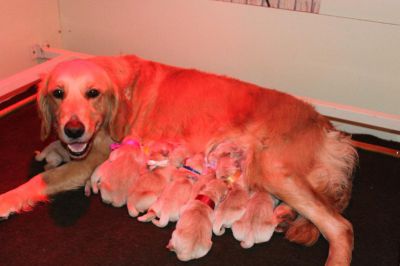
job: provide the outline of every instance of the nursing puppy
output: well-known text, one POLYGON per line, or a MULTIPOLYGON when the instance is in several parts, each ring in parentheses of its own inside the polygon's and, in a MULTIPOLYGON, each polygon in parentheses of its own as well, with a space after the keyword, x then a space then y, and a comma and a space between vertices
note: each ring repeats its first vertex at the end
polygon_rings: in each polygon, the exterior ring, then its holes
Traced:
MULTIPOLYGON (((157 227, 165 227, 169 221, 176 221, 179 217, 180 208, 188 201, 191 192, 192 182, 187 173, 181 170, 190 153, 183 143, 175 143, 163 141, 150 141, 144 146, 150 151, 148 157, 147 164, 150 171, 140 176, 130 189, 130 194, 128 200, 128 210, 131 216, 135 217, 140 213, 149 209, 148 213, 138 218, 139 221, 152 221, 157 227), (157 216, 159 220, 155 219, 157 216)), ((197 167, 198 164, 193 164, 198 161, 193 161, 192 167, 197 167)))
POLYGON ((86 184, 85 191, 86 196, 90 196, 90 187, 96 195, 101 189, 101 195, 104 203, 111 203, 114 207, 120 207, 126 204, 129 195, 132 194, 131 190, 134 185, 138 183, 140 176, 147 174, 146 165, 146 158, 141 149, 140 145, 136 140, 127 138, 120 144, 114 144, 114 149, 110 154, 109 158, 95 170, 86 184), (100 184, 101 177, 111 175, 116 177, 115 181, 119 182, 115 189, 111 189, 111 184, 106 180, 100 184))
POLYGON ((177 221, 179 218, 181 209, 187 202, 189 200, 192 188, 192 181, 185 175, 187 174, 175 174, 171 183, 169 183, 154 204, 151 205, 148 211, 145 215, 138 217, 138 221, 147 222, 151 221, 155 225, 159 227, 165 227, 170 221, 173 222, 177 221))
POLYGON ((169 181, 167 177, 158 173, 155 171, 144 171, 135 181, 130 188, 128 193, 129 193, 127 200, 127 206, 129 214, 133 217, 137 217, 141 212, 147 211, 150 207, 157 199, 165 188, 169 181))
MULTIPOLYGON (((266 89, 230 78, 197 71, 169 66, 131 56, 117 57, 96 57, 83 60, 73 60, 61 63, 43 77, 38 92, 39 113, 42 119, 42 139, 47 137, 54 131, 73 161, 35 176, 22 186, 0 195, 0 216, 4 219, 13 213, 29 209, 38 201, 46 201, 54 194, 83 186, 90 177, 97 166, 106 161, 112 141, 119 141, 125 137, 135 135, 142 141, 165 139, 183 139, 195 153, 205 150, 210 140, 217 138, 223 139, 233 131, 255 138, 262 144, 253 154, 252 163, 248 168, 244 180, 248 187, 268 192, 281 200, 297 211, 303 219, 293 223, 285 234, 288 239, 302 244, 315 242, 321 232, 330 244, 327 265, 350 265, 353 244, 353 233, 351 224, 341 214, 349 202, 352 184, 351 175, 357 156, 349 138, 336 131, 327 119, 316 112, 313 107, 289 95, 274 90, 266 89)), ((121 183, 110 170, 109 175, 101 177, 99 181, 101 193, 105 190, 117 190, 121 183), (101 186, 104 181, 111 186, 101 186)))
MULTIPOLYGON (((152 223, 159 227, 165 227, 170 221, 174 222, 178 220, 180 215, 181 209, 191 197, 193 184, 199 179, 200 174, 186 169, 187 168, 195 170, 193 171, 202 171, 204 163, 204 154, 198 154, 184 160, 182 160, 182 164, 171 173, 172 180, 166 187, 154 204, 151 206, 146 214, 138 218, 139 221, 145 222, 152 221, 152 223)), ((181 160, 171 158, 172 163, 176 162, 181 160)), ((180 151, 178 154, 182 154, 180 151)))
POLYGON ((212 236, 213 208, 219 203, 226 193, 227 189, 227 185, 220 179, 213 179, 202 189, 196 199, 192 199, 185 205, 168 245, 167 248, 175 252, 179 260, 186 261, 202 257, 206 255, 211 248, 212 244, 211 240, 212 236))
POLYGON ((250 248, 255 244, 269 241, 273 234, 277 225, 277 221, 274 218, 275 199, 267 192, 256 191, 247 203, 244 215, 237 221, 232 224, 232 231, 234 236, 240 243, 243 248, 250 248))
POLYGON ((139 221, 144 222, 150 221, 158 227, 164 227, 168 225, 168 222, 174 222, 178 221, 182 207, 186 204, 189 199, 193 197, 193 193, 197 193, 197 185, 195 189, 196 192, 193 191, 193 184, 199 182, 202 178, 201 174, 204 167, 204 154, 202 153, 192 155, 188 158, 180 160, 180 159, 183 154, 188 155, 188 153, 183 153, 184 148, 180 147, 179 149, 172 152, 171 164, 172 163, 177 165, 175 169, 172 173, 172 181, 168 184, 155 203, 151 206, 146 214, 138 218, 139 221), (180 165, 176 164, 177 162, 180 162, 180 165))
POLYGON ((247 203, 250 197, 248 191, 245 190, 242 185, 237 183, 233 183, 230 188, 225 199, 219 205, 215 212, 215 219, 213 225, 213 233, 216 235, 220 235, 224 234, 226 228, 231 228, 232 224, 233 224, 243 216, 245 212, 247 203))
POLYGON ((236 136, 236 137, 214 143, 209 147, 207 155, 207 164, 215 170, 217 178, 222 180, 228 185, 228 191, 226 196, 215 211, 215 219, 213 223, 213 232, 217 235, 221 235, 225 232, 225 228, 230 228, 232 224, 241 218, 245 211, 247 202, 249 199, 249 192, 243 181, 243 174, 246 168, 247 158, 252 157, 250 147, 246 147, 252 142, 247 138, 244 142, 243 137, 236 136))

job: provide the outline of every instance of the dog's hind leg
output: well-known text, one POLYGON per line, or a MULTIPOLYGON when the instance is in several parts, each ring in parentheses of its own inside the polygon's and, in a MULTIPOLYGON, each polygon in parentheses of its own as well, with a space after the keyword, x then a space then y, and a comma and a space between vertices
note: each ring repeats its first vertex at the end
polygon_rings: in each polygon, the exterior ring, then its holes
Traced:
POLYGON ((268 162, 278 167, 268 167, 268 174, 264 173, 263 184, 265 189, 292 207, 300 214, 311 221, 320 231, 330 244, 328 260, 325 265, 350 265, 351 257, 353 246, 353 229, 351 224, 344 218, 317 193, 316 193, 306 179, 291 172, 282 162, 268 162))

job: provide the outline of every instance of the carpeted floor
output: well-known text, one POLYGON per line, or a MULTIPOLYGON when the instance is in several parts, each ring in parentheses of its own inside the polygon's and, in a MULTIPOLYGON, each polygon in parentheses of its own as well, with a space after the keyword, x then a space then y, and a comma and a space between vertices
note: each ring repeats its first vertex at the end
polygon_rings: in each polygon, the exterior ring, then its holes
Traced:
MULTIPOLYGON (((168 251, 165 247, 174 228, 174 224, 162 229, 146 223, 141 223, 128 216, 126 208, 113 208, 102 203, 99 196, 85 197, 83 191, 79 190, 56 197, 52 204, 39 205, 32 212, 13 216, 8 220, 0 222, 0 265, 184 265, 291 265, 323 265, 328 253, 328 243, 321 237, 313 247, 303 247, 289 242, 277 233, 268 243, 259 244, 248 250, 242 249, 229 230, 221 237, 213 236, 213 248, 204 258, 186 263, 182 263, 177 260, 174 253, 168 251)), ((400 192, 400 160, 371 152, 359 151, 359 165, 355 174, 352 200, 344 215, 353 223, 355 234, 355 245, 352 265, 399 265, 400 241, 400 192)), ((41 166, 32 162, 34 151, 44 146, 39 137, 40 125, 34 105, 30 105, 0 120, 0 194, 17 186, 39 171, 41 166)), ((391 147, 400 149, 400 144, 383 141, 370 136, 354 136, 359 140, 382 144, 391 147)))

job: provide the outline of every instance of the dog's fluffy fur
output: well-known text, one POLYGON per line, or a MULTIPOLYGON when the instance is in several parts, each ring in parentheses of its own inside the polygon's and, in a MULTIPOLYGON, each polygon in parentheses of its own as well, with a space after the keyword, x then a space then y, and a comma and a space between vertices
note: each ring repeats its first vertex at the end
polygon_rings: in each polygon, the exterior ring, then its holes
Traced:
MULTIPOLYGON (((46 201, 50 195, 84 185, 96 167, 107 159, 111 139, 118 140, 132 134, 144 141, 151 139, 182 139, 196 152, 204 151, 209 141, 216 138, 223 139, 234 130, 244 136, 250 136, 257 141, 249 144, 254 151, 248 162, 244 180, 248 187, 266 191, 288 204, 300 214, 299 222, 293 223, 285 235, 289 240, 304 243, 311 243, 317 238, 319 230, 329 242, 330 248, 327 265, 346 265, 350 263, 353 244, 353 233, 351 224, 340 215, 349 202, 352 184, 351 176, 357 155, 348 138, 336 131, 326 118, 317 113, 311 106, 289 95, 273 90, 266 89, 230 78, 209 74, 194 70, 182 69, 140 59, 134 56, 118 57, 97 57, 84 60, 75 60, 61 63, 43 78, 38 93, 38 103, 42 122, 42 137, 46 138, 54 128, 60 140, 75 160, 38 175, 20 187, 0 196, 0 216, 5 218, 14 212, 19 212, 39 201, 46 201)), ((101 177, 100 183, 107 182, 117 189, 118 181, 111 175, 101 177)))

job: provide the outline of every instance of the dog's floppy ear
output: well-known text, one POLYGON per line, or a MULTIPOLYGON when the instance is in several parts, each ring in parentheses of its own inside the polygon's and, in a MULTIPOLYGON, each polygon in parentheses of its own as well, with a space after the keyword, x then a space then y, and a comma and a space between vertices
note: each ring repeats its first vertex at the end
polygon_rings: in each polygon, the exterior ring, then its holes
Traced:
POLYGON ((49 74, 43 74, 40 76, 41 80, 38 85, 37 98, 37 100, 38 112, 41 119, 41 139, 44 140, 49 136, 51 132, 52 122, 52 118, 49 101, 49 97, 47 93, 48 75, 49 74))
POLYGON ((111 138, 116 141, 120 141, 128 134, 130 129, 129 122, 132 107, 131 98, 135 84, 131 84, 129 87, 124 90, 119 90, 115 85, 111 93, 109 93, 108 97, 108 104, 109 108, 108 117, 106 121, 106 128, 107 128, 111 138))

